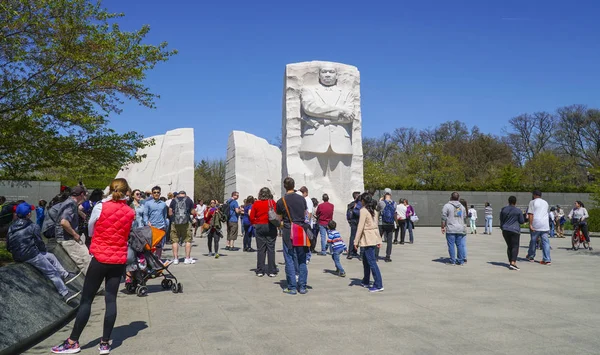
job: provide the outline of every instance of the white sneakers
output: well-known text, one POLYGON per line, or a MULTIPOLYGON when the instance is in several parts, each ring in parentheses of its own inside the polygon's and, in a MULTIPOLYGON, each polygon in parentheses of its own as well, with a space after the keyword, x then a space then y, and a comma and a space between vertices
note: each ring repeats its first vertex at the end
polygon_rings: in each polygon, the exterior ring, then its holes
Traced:
MULTIPOLYGON (((185 258, 184 260, 184 264, 195 264, 196 262, 196 260, 192 258, 185 258)), ((172 263, 175 265, 177 265, 179 264, 179 260, 177 259, 173 259, 172 263)))

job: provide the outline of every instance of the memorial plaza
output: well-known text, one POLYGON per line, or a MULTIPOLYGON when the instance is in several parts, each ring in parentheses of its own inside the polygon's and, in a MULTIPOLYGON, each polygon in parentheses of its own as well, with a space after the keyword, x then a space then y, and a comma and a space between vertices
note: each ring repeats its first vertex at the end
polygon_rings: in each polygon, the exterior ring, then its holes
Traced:
MULTIPOLYGON (((331 256, 313 256, 309 266, 308 295, 288 295, 280 292, 285 283, 281 252, 276 255, 280 273, 276 278, 255 277, 256 254, 223 250, 220 259, 207 257, 206 239, 195 238, 193 256, 198 262, 193 265, 180 264, 170 268, 184 285, 183 293, 177 294, 162 289, 158 281, 149 281, 149 294, 142 298, 127 293, 122 284, 118 296, 118 318, 112 337, 112 347, 115 354, 396 354, 460 354, 464 355, 511 354, 597 354, 600 347, 600 305, 596 302, 600 283, 596 275, 600 251, 570 250, 570 239, 552 239, 552 266, 539 265, 540 254, 534 264, 525 260, 529 235, 522 235, 519 259, 520 272, 507 269, 506 245, 498 228, 490 235, 467 235, 468 263, 462 267, 446 265, 447 251, 446 242, 438 227, 416 227, 414 244, 394 245, 391 263, 380 262, 385 292, 370 293, 359 285, 364 268, 359 260, 341 259, 348 276, 344 278, 333 275, 335 269, 331 256)), ((97 297, 93 306, 91 318, 80 339, 83 354, 96 354, 104 312, 104 299, 97 297)), ((48 354, 50 348, 69 337, 72 322, 29 350, 25 354, 48 354)))

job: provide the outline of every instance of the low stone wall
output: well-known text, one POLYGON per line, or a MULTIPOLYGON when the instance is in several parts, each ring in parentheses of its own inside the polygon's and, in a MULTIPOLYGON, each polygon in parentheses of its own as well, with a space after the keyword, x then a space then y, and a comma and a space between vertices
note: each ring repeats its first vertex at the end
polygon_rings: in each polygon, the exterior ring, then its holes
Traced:
MULTIPOLYGON (((391 192, 393 198, 396 202, 401 198, 406 198, 414 208, 419 218, 418 226, 440 226, 441 220, 441 211, 444 204, 448 202, 452 191, 428 191, 406 190, 396 190, 391 192)), ((493 209, 493 226, 499 226, 499 216, 501 208, 507 204, 508 197, 512 195, 517 196, 517 207, 525 211, 531 198, 531 193, 523 192, 489 192, 467 191, 458 191, 461 197, 467 201, 469 207, 473 204, 478 214, 477 226, 482 228, 485 224, 484 207, 486 202, 490 202, 493 209)), ((586 207, 590 201, 590 194, 586 193, 543 193, 543 199, 547 201, 550 206, 560 204, 567 215, 572 208, 574 201, 579 200, 585 203, 586 207)), ((384 191, 377 192, 375 196, 380 196, 384 191)))
MULTIPOLYGON (((77 298, 76 307, 72 307, 66 304, 56 290, 53 284, 35 268, 25 263, 16 263, 0 268, 0 355, 20 353, 35 344, 67 323, 74 315, 77 309, 79 298, 77 298)), ((48 250, 54 254, 66 270, 74 272, 78 269, 75 264, 61 247, 55 243, 47 243, 48 250)), ((67 286, 73 291, 82 289, 84 278, 82 274, 74 281, 67 286)))

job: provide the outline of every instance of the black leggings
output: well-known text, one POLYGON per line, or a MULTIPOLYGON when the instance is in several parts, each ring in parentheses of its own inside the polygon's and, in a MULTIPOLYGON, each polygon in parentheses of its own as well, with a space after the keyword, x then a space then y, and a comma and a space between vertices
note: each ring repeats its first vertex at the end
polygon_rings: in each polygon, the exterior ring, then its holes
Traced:
POLYGON ((585 223, 579 223, 578 225, 582 234, 584 235, 585 239, 588 243, 590 242, 590 238, 588 229, 588 225, 587 222, 585 223))
POLYGON ((98 261, 94 258, 92 258, 85 278, 80 306, 76 318, 70 339, 78 342, 80 336, 88 321, 90 316, 91 308, 92 303, 103 281, 105 281, 105 303, 106 307, 105 314, 102 341, 107 342, 109 341, 116 320, 117 310, 116 298, 122 276, 125 271, 125 264, 105 264, 98 261))
POLYGON ((516 262, 519 250, 520 242, 520 233, 513 232, 509 231, 502 231, 503 236, 507 245, 507 253, 509 262, 516 262))
POLYGON ((214 229, 212 229, 209 233, 207 237, 207 241, 209 253, 212 253, 213 247, 213 240, 214 242, 214 252, 218 254, 219 248, 219 242, 220 240, 223 236, 220 231, 218 231, 214 229))

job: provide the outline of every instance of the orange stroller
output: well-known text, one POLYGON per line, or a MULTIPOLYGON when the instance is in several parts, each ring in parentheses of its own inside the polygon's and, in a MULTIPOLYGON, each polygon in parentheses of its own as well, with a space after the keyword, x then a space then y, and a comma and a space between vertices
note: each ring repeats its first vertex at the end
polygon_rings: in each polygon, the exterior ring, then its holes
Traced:
POLYGON ((131 275, 131 280, 127 280, 126 284, 126 288, 128 292, 137 294, 138 297, 146 296, 148 291, 146 284, 148 280, 162 277, 161 285, 163 289, 170 289, 174 293, 180 293, 184 290, 182 284, 178 282, 176 277, 168 270, 170 263, 165 264, 157 257, 153 253, 160 242, 165 235, 166 231, 148 226, 132 230, 129 241, 128 260, 126 269, 131 275))

